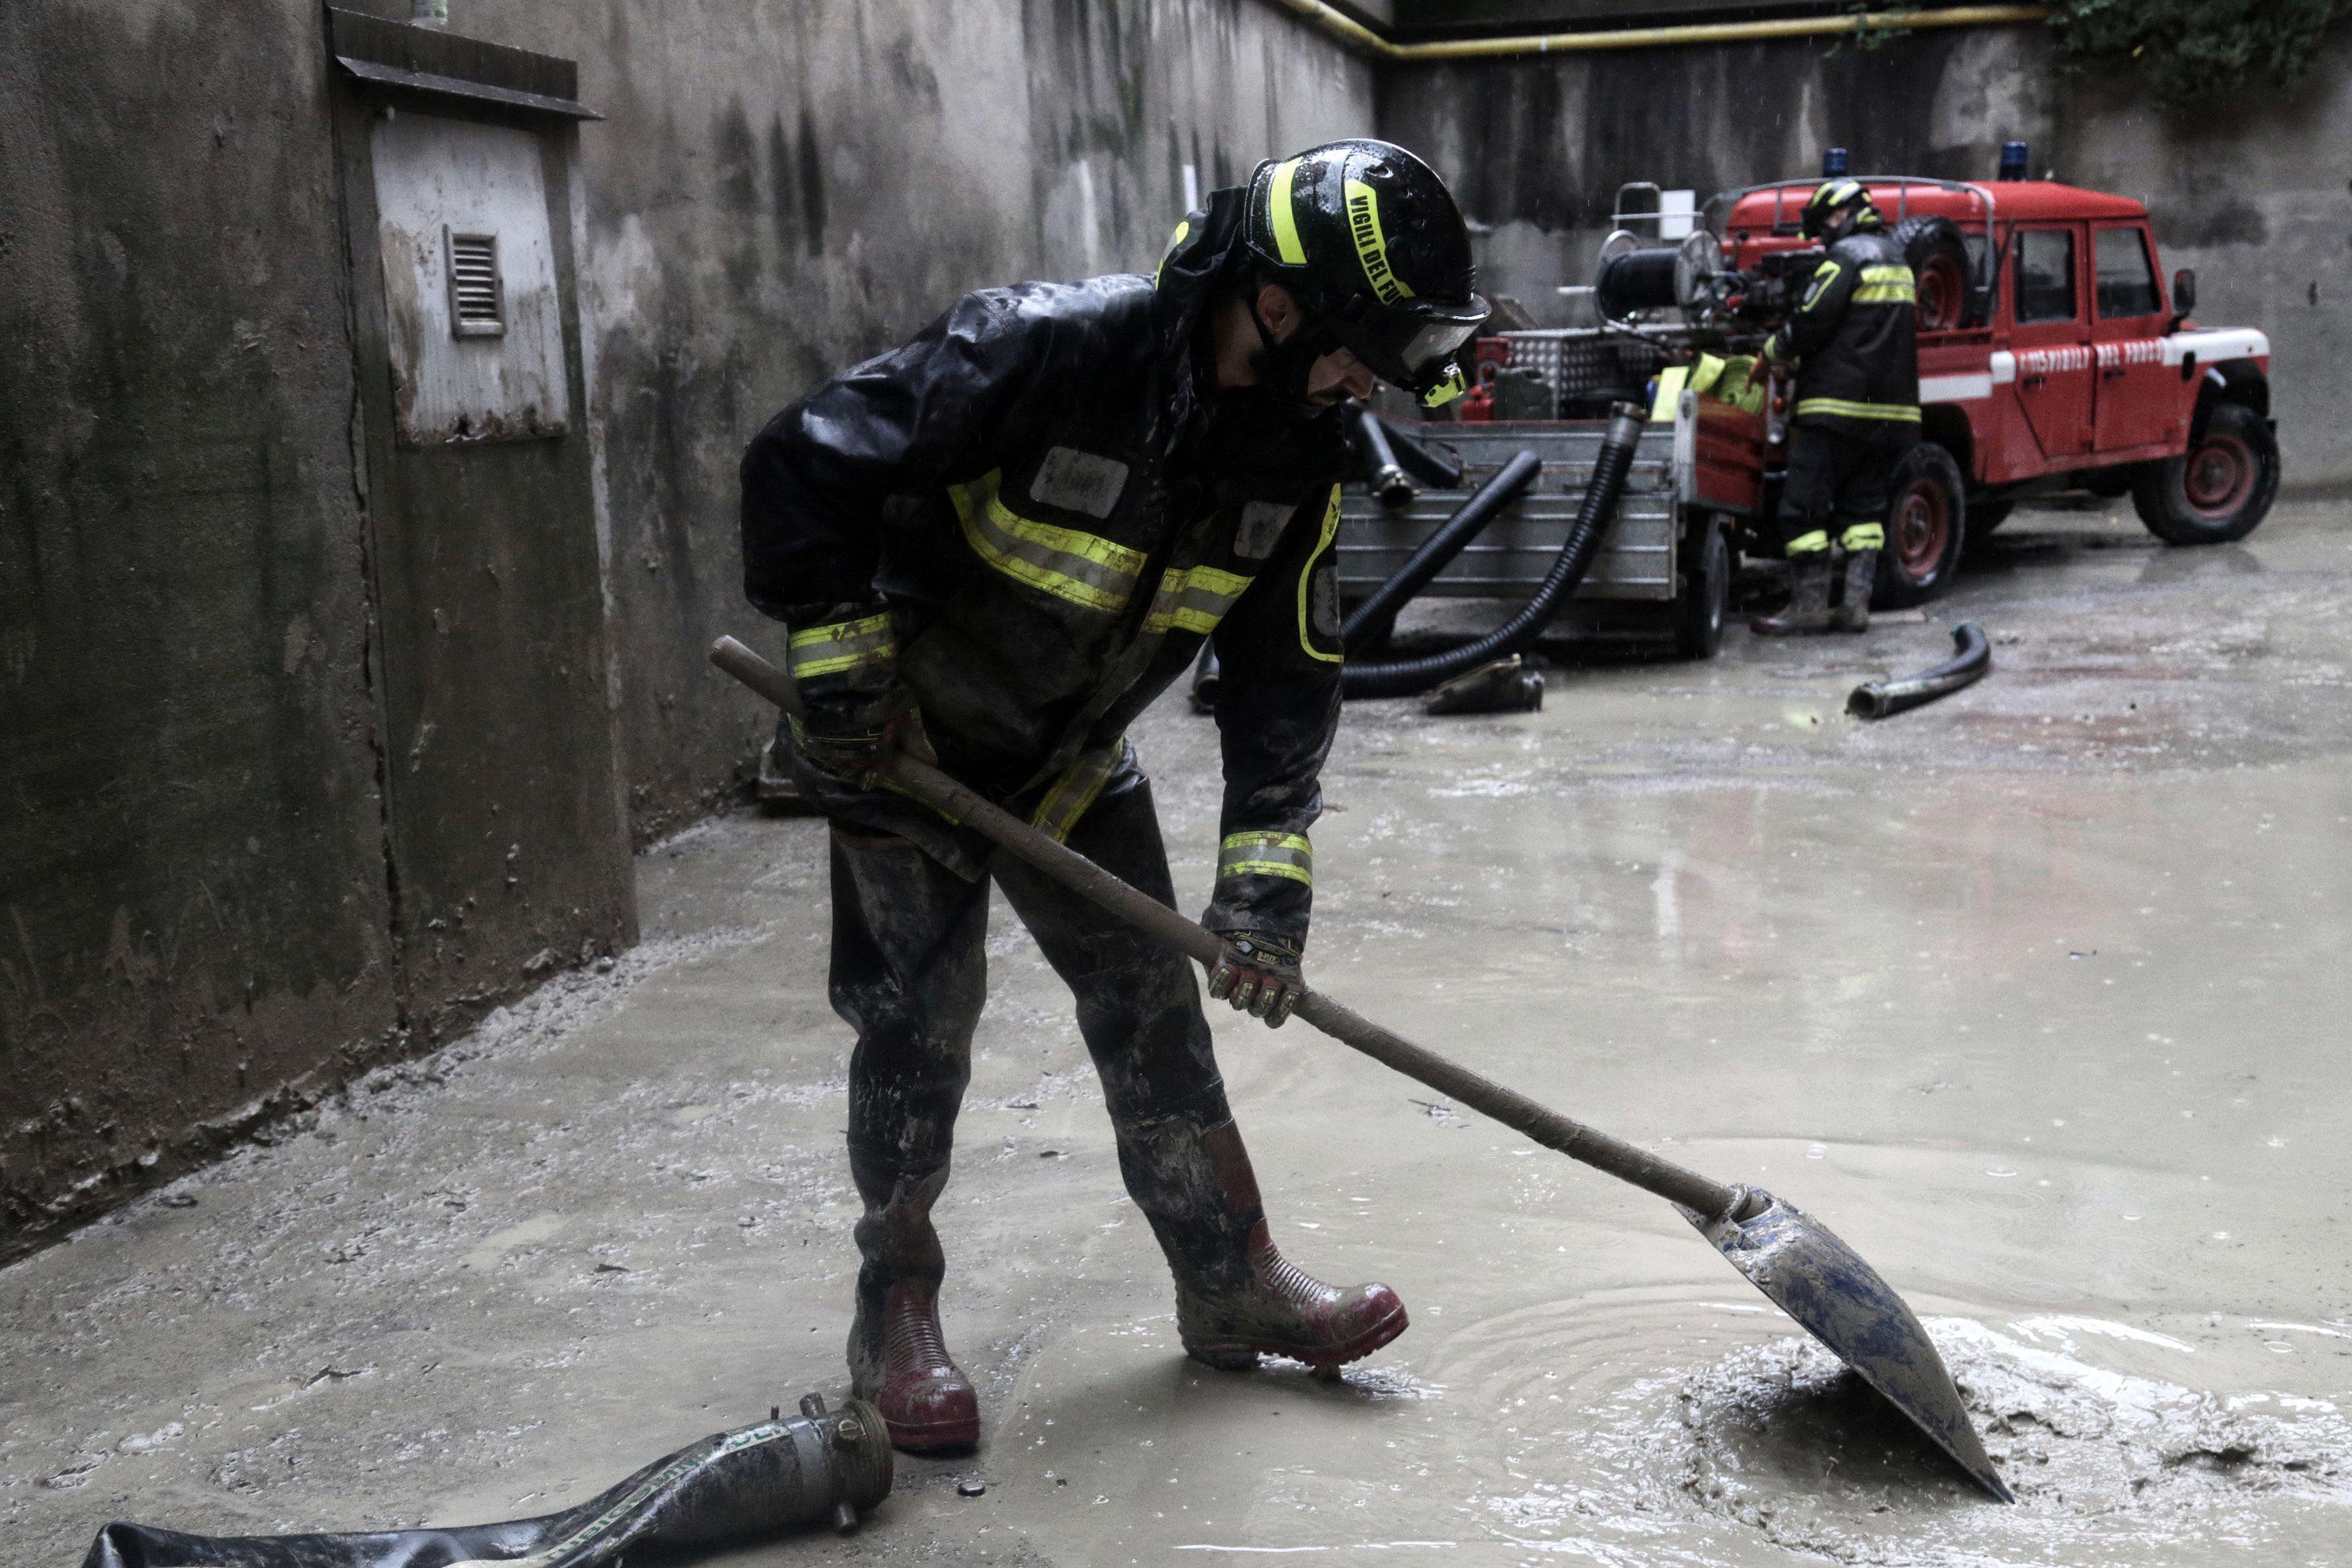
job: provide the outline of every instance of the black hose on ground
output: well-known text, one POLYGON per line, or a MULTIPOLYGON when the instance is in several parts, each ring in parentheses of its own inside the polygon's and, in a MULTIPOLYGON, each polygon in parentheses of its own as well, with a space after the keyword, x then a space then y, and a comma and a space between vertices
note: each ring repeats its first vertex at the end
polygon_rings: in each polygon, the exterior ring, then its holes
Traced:
POLYGON ((1342 668, 1342 692, 1350 698, 1413 695, 1485 663, 1518 652, 1536 639, 1585 575, 1614 516, 1645 420, 1645 411, 1630 402, 1617 403, 1596 462, 1593 477, 1560 552, 1534 595, 1501 627, 1454 648, 1416 658, 1375 664, 1349 660, 1342 668))
POLYGON ((1501 470, 1472 495, 1412 552, 1404 564, 1350 612, 1342 627, 1342 642, 1377 645, 1386 641, 1397 614, 1499 514, 1502 508, 1531 484, 1542 466, 1534 452, 1523 449, 1513 455, 1501 470))
POLYGON ((856 1399, 828 1412, 820 1396, 803 1397, 800 1415, 712 1436, 653 1463, 605 1491, 557 1514, 478 1526, 268 1537, 204 1537, 118 1521, 104 1528, 92 1543, 81 1568, 400 1568, 524 1559, 538 1568, 592 1568, 635 1550, 689 1549, 771 1539, 782 1531, 824 1521, 845 1531, 888 1495, 894 1468, 881 1414, 856 1399))
POLYGON ((1981 678, 1990 670, 1990 643, 1979 625, 1969 621, 1954 628, 1954 654, 1950 659, 1913 675, 1883 683, 1872 682, 1857 686, 1849 697, 1847 710, 1856 717, 1876 720, 1916 707, 1960 689, 1981 678))

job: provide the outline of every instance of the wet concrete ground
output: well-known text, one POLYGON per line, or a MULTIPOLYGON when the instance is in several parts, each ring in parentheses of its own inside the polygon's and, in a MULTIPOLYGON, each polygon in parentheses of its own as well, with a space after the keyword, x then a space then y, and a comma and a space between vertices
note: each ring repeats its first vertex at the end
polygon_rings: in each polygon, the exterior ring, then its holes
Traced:
MULTIPOLYGON (((1313 978, 1360 1009, 1542 1098, 1718 1176, 1767 1184, 1833 1225, 1928 1319, 2021 1503, 1980 1501, 1815 1354, 1663 1203, 1523 1144, 1310 1033, 1221 1021, 1220 1050, 1283 1247, 1327 1278, 1385 1278, 1406 1297, 1415 1326, 1337 1387, 1289 1368, 1220 1375, 1180 1358, 1162 1265, 1120 1186, 1098 1096, 1056 981, 999 904, 992 993, 941 1224, 950 1254, 949 1337, 983 1387, 984 1448, 968 1460, 902 1463, 899 1491, 864 1533, 736 1552, 724 1563, 1180 1563, 1271 1554, 1488 1563, 2327 1563, 2352 1557, 2352 1262, 2347 1262, 2347 900, 2352 900, 2352 510, 2286 507, 2244 548, 2166 551, 2123 512, 2022 514, 1929 622, 1885 622, 1866 638, 1768 646, 1735 632, 1718 661, 1558 672, 1541 715, 1427 721, 1399 703, 1351 709, 1328 775, 1313 978), (1840 712, 1854 679, 1932 663, 1961 614, 1993 632, 1996 674, 1947 703, 1866 728, 1840 712)), ((646 944, 607 974, 568 977, 437 1058, 392 1071, 247 1151, 0 1273, 0 1563, 65 1565, 111 1517, 215 1531, 373 1527, 550 1511, 695 1437, 841 1385, 854 1207, 838 1149, 845 1038, 822 998, 826 923, 819 829, 745 815, 696 829, 641 862, 646 944)), ((1205 894, 1214 847, 1213 750, 1207 724, 1171 703, 1139 729, 1188 900, 1205 894)))

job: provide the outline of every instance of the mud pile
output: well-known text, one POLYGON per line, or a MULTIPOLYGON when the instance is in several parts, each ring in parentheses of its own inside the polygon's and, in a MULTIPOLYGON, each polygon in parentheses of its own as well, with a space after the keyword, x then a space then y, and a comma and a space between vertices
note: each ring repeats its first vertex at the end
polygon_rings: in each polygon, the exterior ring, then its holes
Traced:
POLYGON ((1931 1327, 1988 1448, 2019 1497, 2014 1508, 1987 1502, 1857 1376, 1817 1343, 1794 1337, 1741 1348, 1687 1375, 1678 1392, 1676 1416, 1652 1432, 1663 1476, 1674 1477, 1679 1503, 1751 1527, 1776 1546, 1856 1563, 2142 1563, 2182 1550, 2290 1546, 2352 1531, 2352 1426, 2322 1406, 2273 1415, 2175 1385, 2114 1373, 1969 1322, 1941 1319, 1931 1327))

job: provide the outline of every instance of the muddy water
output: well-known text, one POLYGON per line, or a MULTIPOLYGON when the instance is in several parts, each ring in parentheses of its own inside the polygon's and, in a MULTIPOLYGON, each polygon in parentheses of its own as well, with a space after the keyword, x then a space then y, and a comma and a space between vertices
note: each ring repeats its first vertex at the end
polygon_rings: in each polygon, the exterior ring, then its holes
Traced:
MULTIPOLYGON (((982 1385, 988 1443, 975 1458, 907 1463, 899 1494, 862 1542, 803 1542, 729 1560, 1183 1564, 1265 1555, 1474 1563, 2132 1564, 2352 1562, 2352 1267, 2345 1260, 2352 725, 2339 613, 2352 579, 2343 517, 2315 511, 2270 525, 2247 551, 2181 558, 2097 519, 2036 522, 1966 589, 1998 638, 1999 674, 1961 698, 1870 730, 1838 716, 1853 676, 1930 661, 1947 640, 1938 625, 1893 622, 1858 644, 1760 649, 1736 639, 1714 665, 1601 668, 1557 685, 1543 714, 1429 725, 1381 707, 1353 712, 1329 774, 1312 977, 1351 1003, 1537 1095, 1709 1173, 1776 1189, 1837 1228, 1928 1320, 2021 1502, 1983 1501, 1805 1343, 1665 1205, 1540 1152, 1308 1033, 1220 1023, 1220 1049, 1282 1246, 1328 1278, 1385 1278, 1406 1297, 1412 1330, 1339 1386, 1284 1368, 1223 1376, 1181 1360, 1163 1273, 1129 1203, 1063 992, 999 910, 992 998, 946 1204, 950 1338, 982 1385)), ((838 1383, 854 1213, 838 1165, 842 1040, 824 1004, 821 843, 806 825, 732 820, 646 858, 647 949, 562 995, 0 1276, 0 1563, 67 1563, 107 1517, 245 1530, 495 1518, 553 1507, 693 1437, 838 1383)), ((1215 831, 1205 725, 1171 706, 1139 727, 1189 897, 1206 891, 1215 831)))

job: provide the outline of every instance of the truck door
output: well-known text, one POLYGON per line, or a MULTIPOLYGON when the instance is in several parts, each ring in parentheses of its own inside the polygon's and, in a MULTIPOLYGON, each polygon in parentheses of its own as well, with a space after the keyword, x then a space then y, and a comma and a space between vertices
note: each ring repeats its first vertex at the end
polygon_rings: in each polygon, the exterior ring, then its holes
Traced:
POLYGON ((2046 460, 2078 457, 2090 450, 2094 434, 2094 377, 2084 289, 2081 286, 2083 225, 2077 224, 2019 225, 2012 241, 2014 391, 2028 426, 2046 460))
POLYGON ((2093 228, 2094 298, 2093 341, 2096 364, 2095 447, 2101 455, 2171 443, 2179 432, 2183 409, 2179 371, 2163 364, 2164 305, 2146 225, 2140 224, 2102 225, 2093 228))

